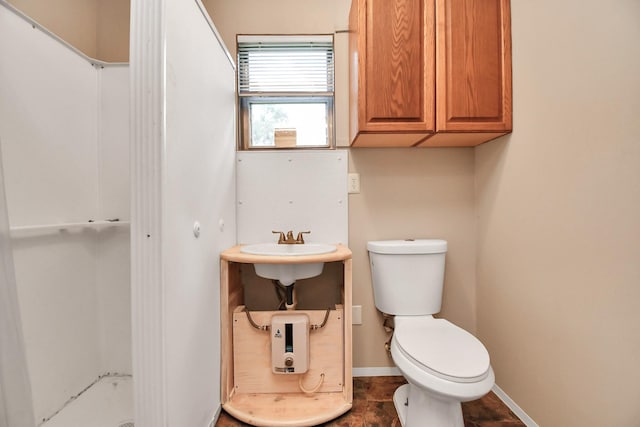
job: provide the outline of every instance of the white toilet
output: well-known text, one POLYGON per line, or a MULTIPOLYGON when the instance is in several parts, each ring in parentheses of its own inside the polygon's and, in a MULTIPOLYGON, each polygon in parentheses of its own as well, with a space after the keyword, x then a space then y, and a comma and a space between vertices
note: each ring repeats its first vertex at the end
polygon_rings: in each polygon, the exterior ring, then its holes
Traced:
POLYGON ((391 240, 368 242, 367 246, 369 253, 375 304, 381 312, 394 316, 395 327, 390 349, 393 360, 408 382, 396 390, 393 400, 403 427, 464 427, 460 402, 477 399, 489 392, 495 380, 488 353, 482 343, 471 334, 444 319, 436 319, 432 315, 440 311, 444 278, 445 254, 447 250, 447 242, 443 240, 391 240))

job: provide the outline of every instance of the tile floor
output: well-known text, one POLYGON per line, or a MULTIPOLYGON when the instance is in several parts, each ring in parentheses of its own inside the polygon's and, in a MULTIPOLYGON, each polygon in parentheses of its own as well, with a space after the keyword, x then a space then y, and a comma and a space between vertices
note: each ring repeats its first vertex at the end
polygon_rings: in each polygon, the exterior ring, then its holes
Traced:
MULTIPOLYGON (((392 376, 394 377, 364 377, 354 378, 354 396, 353 409, 337 419, 322 425, 326 427, 400 427, 400 423, 397 417, 393 402, 393 393, 397 387, 405 383, 404 377, 392 376)), ((526 427, 517 417, 494 393, 490 393, 479 400, 463 403, 463 413, 466 427, 526 427)), ((215 427, 244 427, 249 425, 234 419, 223 411, 215 427)))

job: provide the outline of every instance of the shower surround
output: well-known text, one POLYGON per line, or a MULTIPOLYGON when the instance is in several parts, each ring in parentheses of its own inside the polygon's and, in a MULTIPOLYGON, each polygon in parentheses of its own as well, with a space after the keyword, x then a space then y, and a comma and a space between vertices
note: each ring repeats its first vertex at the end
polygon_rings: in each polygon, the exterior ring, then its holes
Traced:
POLYGON ((129 261, 129 233, 126 224, 129 218, 129 68, 127 64, 102 64, 87 58, 44 31, 2 1, 0 6, 0 133, 5 169, 7 201, 15 267, 17 294, 24 334, 26 361, 30 377, 36 423, 40 423, 60 410, 71 397, 75 396, 101 376, 108 373, 131 374, 131 333, 129 261), (97 226, 96 221, 118 218, 118 226, 97 226))

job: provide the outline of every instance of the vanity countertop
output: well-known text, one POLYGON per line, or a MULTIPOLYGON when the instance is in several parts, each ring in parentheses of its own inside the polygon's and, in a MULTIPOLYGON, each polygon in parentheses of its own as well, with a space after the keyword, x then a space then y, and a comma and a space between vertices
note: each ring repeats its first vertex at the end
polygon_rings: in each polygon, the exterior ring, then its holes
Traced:
POLYGON ((224 260, 232 262, 252 264, 297 264, 323 262, 328 262, 343 261, 352 257, 352 253, 349 248, 340 244, 336 244, 336 251, 329 253, 313 255, 307 255, 285 256, 280 255, 276 256, 256 255, 243 253, 240 249, 243 245, 237 245, 226 250, 221 253, 220 257, 224 260))

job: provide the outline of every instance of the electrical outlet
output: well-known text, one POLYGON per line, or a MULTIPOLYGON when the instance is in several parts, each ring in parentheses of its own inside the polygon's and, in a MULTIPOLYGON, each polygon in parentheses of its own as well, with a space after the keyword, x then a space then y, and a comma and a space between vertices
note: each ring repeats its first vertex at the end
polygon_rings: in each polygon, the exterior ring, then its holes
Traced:
POLYGON ((361 325, 362 323, 362 306, 360 305, 356 305, 352 306, 352 324, 355 325, 361 325))
POLYGON ((348 176, 348 193, 351 194, 355 194, 360 193, 360 177, 358 173, 349 173, 348 176))

